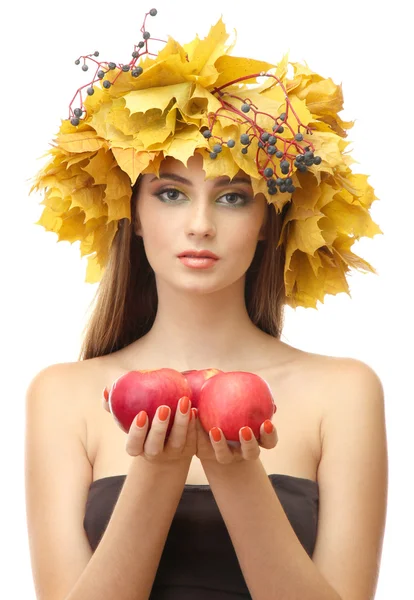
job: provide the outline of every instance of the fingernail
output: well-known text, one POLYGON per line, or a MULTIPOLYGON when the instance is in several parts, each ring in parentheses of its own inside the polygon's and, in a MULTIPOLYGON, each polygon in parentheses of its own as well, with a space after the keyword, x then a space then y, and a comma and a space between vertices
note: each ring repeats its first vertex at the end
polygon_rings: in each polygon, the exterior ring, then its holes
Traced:
POLYGON ((145 411, 140 411, 136 419, 136 423, 137 427, 142 428, 145 426, 147 418, 147 415, 145 411))
POLYGON ((108 391, 106 386, 103 390, 103 396, 106 402, 107 400, 108 402, 109 396, 109 391, 108 391))
POLYGON ((249 427, 243 427, 241 431, 242 436, 245 441, 249 441, 252 439, 252 435, 251 431, 249 427))
POLYGON ((186 415, 188 411, 189 407, 189 398, 184 396, 184 397, 180 399, 180 410, 181 414, 186 415))
POLYGON ((271 421, 270 420, 266 420, 264 423, 264 429, 267 434, 269 434, 273 432, 274 427, 271 421))
POLYGON ((196 419, 197 417, 197 410, 196 408, 192 408, 191 411, 191 418, 192 418, 196 419))
POLYGON ((218 443, 221 439, 221 434, 220 430, 216 427, 213 427, 210 431, 214 441, 218 443))
POLYGON ((170 412, 170 408, 166 406, 162 406, 159 410, 158 413, 158 417, 160 420, 161 421, 166 421, 168 417, 170 412))

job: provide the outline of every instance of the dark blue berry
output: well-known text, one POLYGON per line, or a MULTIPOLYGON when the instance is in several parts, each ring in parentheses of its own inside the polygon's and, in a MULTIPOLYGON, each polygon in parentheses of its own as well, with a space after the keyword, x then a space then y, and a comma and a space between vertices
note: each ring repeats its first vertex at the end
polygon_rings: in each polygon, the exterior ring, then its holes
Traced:
POLYGON ((88 89, 87 87, 87 93, 88 95, 92 95, 94 94, 94 90, 93 87, 89 87, 88 89))
POLYGON ((317 165, 321 164, 322 160, 323 159, 319 156, 316 156, 314 159, 314 164, 317 165))
POLYGON ((268 190, 268 194, 270 195, 274 195, 277 194, 277 189, 275 188, 269 188, 268 190))
POLYGON ((83 66, 82 64, 82 69, 83 71, 87 71, 89 67, 87 66, 89 65, 84 64, 83 66))
POLYGON ((285 121, 286 119, 286 113, 283 113, 279 116, 280 120, 285 121))
POLYGON ((285 160, 281 162, 280 165, 282 169, 290 166, 288 161, 286 160, 285 160))
POLYGON ((203 132, 203 136, 207 139, 211 137, 212 135, 211 131, 207 129, 203 132))
POLYGON ((132 69, 131 74, 134 77, 138 77, 143 72, 143 68, 139 66, 132 69))
POLYGON ((269 167, 267 167, 264 171, 265 178, 266 177, 272 177, 274 173, 273 169, 269 167))
POLYGON ((105 72, 103 70, 99 70, 97 74, 97 76, 99 79, 103 79, 104 75, 105 77, 105 72))
POLYGON ((150 38, 150 32, 146 31, 143 34, 143 38, 146 40, 150 38))
POLYGON ((95 51, 94 54, 95 57, 98 57, 99 55, 99 51, 95 51))
POLYGON ((261 140, 264 141, 264 142, 269 140, 269 133, 267 132, 263 132, 261 135, 261 140))
POLYGON ((144 47, 145 43, 146 42, 141 41, 138 43, 138 47, 140 48, 144 47))
POLYGON ((103 87, 107 89, 110 88, 111 84, 111 82, 107 80, 106 79, 103 83, 103 87))
POLYGON ((285 185, 281 185, 280 188, 280 192, 283 193, 286 191, 287 191, 287 189, 285 185))
POLYGON ((286 177, 285 184, 288 186, 292 184, 292 178, 288 177, 287 179, 286 177))
POLYGON ((302 141, 303 139, 303 135, 301 133, 297 133, 295 136, 295 140, 298 141, 302 141))
POLYGON ((74 116, 71 120, 71 124, 74 126, 77 126, 79 123, 79 118, 75 117, 74 116))
POLYGON ((217 153, 213 152, 210 152, 209 156, 211 157, 209 158, 215 159, 217 157, 217 153))
POLYGON ((130 65, 123 65, 122 67, 122 71, 125 72, 129 72, 130 68, 130 65))
POLYGON ((157 9, 154 8, 150 10, 149 13, 152 16, 156 16, 157 12, 157 9))
POLYGON ((135 50, 135 51, 132 52, 132 57, 134 58, 138 58, 139 56, 139 52, 135 50))
POLYGON ((287 187, 287 191, 290 193, 293 193, 296 189, 294 185, 290 185, 287 187))
POLYGON ((80 64, 80 60, 78 59, 76 60, 75 61, 75 65, 79 65, 80 64))
POLYGON ((241 144, 246 145, 250 143, 250 140, 249 135, 244 133, 245 134, 241 134, 240 139, 241 144))
POLYGON ((76 117, 81 117, 82 115, 82 111, 83 113, 82 109, 78 108, 75 108, 74 111, 74 113, 76 117))
POLYGON ((268 154, 272 155, 276 153, 277 151, 276 147, 272 145, 271 145, 269 146, 268 146, 267 150, 268 154))
POLYGON ((263 142, 261 141, 258 142, 258 147, 263 149, 265 147, 263 142))
POLYGON ((112 62, 110 62, 109 61, 108 66, 110 70, 114 70, 116 67, 116 63, 112 62))
POLYGON ((248 148, 246 147, 244 148, 242 148, 241 153, 246 154, 247 154, 248 150, 248 148))
POLYGON ((298 170, 301 172, 307 172, 307 170, 308 170, 306 165, 302 164, 301 163, 298 167, 298 170))
POLYGON ((213 153, 220 153, 222 150, 222 146, 219 144, 215 144, 213 147, 213 153))
POLYGON ((247 113, 250 111, 250 105, 246 103, 242 104, 241 108, 242 112, 247 113))
POLYGON ((276 157, 278 158, 282 158, 283 156, 283 151, 279 150, 276 153, 276 157))
POLYGON ((268 143, 272 145, 275 144, 276 140, 276 137, 272 135, 270 137, 269 135, 268 143))
POLYGON ((230 148, 233 148, 235 145, 235 141, 233 139, 229 139, 227 142, 227 146, 230 148))

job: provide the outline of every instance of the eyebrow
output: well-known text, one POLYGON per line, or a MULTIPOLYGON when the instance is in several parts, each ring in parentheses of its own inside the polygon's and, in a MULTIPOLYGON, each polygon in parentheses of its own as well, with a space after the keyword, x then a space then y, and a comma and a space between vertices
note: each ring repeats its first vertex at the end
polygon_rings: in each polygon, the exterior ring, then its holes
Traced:
MULTIPOLYGON (((229 180, 228 177, 217 178, 213 186, 214 188, 235 183, 243 183, 251 185, 251 180, 244 177, 239 176, 229 180)), ((160 179, 170 179, 187 185, 193 187, 192 182, 185 178, 181 176, 174 173, 169 173, 165 172, 160 174, 159 178, 155 177, 148 183, 152 183, 160 179)))

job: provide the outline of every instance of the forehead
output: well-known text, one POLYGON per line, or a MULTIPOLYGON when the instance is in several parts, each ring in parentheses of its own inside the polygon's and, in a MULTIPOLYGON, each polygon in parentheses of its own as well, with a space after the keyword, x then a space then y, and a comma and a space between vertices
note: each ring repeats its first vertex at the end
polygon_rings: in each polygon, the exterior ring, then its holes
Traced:
MULTIPOLYGON (((169 174, 179 176, 191 182, 197 183, 204 182, 206 173, 203 168, 203 159, 200 154, 196 153, 188 159, 187 166, 182 162, 172 157, 166 157, 161 163, 159 171, 160 178, 169 174)), ((240 182, 250 183, 251 181, 250 176, 240 169, 231 181, 240 182)), ((207 180, 213 185, 220 183, 225 184, 230 181, 230 178, 225 176, 221 176, 214 179, 207 180)), ((158 178, 152 174, 145 174, 144 178, 147 182, 151 182, 158 178)))

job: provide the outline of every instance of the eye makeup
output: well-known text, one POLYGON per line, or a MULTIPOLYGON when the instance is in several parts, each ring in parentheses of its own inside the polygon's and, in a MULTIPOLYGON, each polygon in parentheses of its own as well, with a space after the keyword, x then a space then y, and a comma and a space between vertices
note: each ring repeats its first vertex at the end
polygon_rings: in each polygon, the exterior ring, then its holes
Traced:
MULTIPOLYGON (((237 204, 230 202, 224 203, 225 206, 238 207, 245 206, 254 200, 250 196, 244 193, 232 191, 229 191, 219 196, 219 199, 224 198, 228 196, 240 198, 242 202, 237 204)), ((168 187, 158 191, 153 194, 156 197, 162 202, 167 203, 171 203, 180 202, 179 198, 169 198, 164 195, 170 192, 177 192, 184 195, 186 195, 177 188, 173 187, 168 187)))

